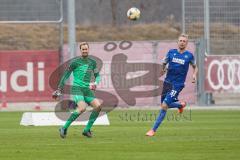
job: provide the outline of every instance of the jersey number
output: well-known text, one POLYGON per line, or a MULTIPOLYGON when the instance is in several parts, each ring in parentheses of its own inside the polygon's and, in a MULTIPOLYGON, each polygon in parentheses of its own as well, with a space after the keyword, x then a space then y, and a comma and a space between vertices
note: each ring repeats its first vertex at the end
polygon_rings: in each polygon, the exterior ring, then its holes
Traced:
POLYGON ((175 90, 171 90, 170 94, 172 98, 173 97, 176 95, 177 91, 175 90))

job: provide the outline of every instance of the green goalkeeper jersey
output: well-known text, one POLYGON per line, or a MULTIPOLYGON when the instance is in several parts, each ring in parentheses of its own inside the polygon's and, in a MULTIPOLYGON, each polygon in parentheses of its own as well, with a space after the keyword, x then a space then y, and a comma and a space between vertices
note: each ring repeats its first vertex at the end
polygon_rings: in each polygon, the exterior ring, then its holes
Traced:
POLYGON ((100 81, 100 77, 96 62, 94 59, 87 57, 85 58, 81 57, 77 57, 72 60, 68 66, 68 67, 64 72, 62 77, 59 83, 58 88, 63 88, 66 81, 70 76, 73 71, 73 75, 74 79, 73 82, 73 86, 75 86, 83 88, 89 88, 89 83, 90 85, 93 76, 93 74, 95 78, 95 82, 97 85, 100 81))

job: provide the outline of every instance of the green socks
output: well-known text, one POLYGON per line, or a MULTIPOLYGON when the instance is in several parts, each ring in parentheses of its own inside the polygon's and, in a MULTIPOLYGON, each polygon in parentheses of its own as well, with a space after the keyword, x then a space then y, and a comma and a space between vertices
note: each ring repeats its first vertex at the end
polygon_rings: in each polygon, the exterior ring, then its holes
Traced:
MULTIPOLYGON (((93 124, 97 118, 99 114, 100 113, 96 111, 92 111, 91 116, 90 114, 89 120, 85 128, 84 127, 84 132, 88 132, 91 128, 93 125, 93 124)), ((74 111, 68 119, 63 127, 64 129, 68 129, 72 122, 76 120, 78 118, 80 114, 76 111, 74 111)))
POLYGON ((74 120, 76 120, 80 114, 76 111, 74 111, 68 119, 63 127, 64 129, 68 129, 68 128, 74 120))
POLYGON ((100 113, 96 111, 92 111, 91 116, 90 114, 89 120, 85 128, 84 127, 84 132, 86 132, 90 131, 91 128, 93 124, 97 118, 99 114, 100 113))

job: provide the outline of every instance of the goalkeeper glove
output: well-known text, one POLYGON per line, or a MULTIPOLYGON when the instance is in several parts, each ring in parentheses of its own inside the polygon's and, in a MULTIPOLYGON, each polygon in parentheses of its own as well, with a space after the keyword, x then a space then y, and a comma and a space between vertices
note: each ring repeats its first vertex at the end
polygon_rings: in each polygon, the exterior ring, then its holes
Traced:
POLYGON ((96 83, 90 83, 89 88, 92 90, 96 90, 97 86, 96 83))
POLYGON ((57 99, 58 97, 62 95, 62 90, 59 88, 52 93, 52 97, 53 99, 57 99))

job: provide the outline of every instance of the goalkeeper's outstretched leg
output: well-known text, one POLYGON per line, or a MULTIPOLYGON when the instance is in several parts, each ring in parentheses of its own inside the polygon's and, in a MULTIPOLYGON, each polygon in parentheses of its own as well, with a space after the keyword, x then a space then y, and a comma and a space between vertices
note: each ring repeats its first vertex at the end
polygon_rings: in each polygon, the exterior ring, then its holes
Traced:
POLYGON ((76 120, 82 113, 86 111, 86 105, 87 105, 84 101, 80 101, 79 103, 78 101, 78 107, 75 109, 66 122, 64 126, 59 129, 61 139, 62 138, 66 138, 67 132, 68 129, 72 122, 76 120))

